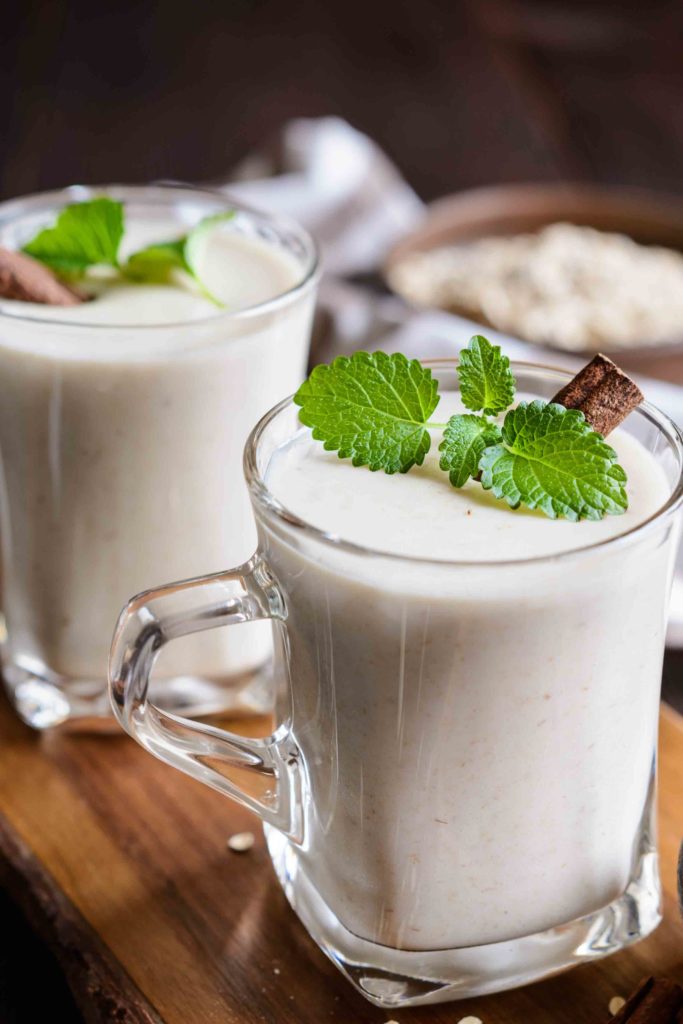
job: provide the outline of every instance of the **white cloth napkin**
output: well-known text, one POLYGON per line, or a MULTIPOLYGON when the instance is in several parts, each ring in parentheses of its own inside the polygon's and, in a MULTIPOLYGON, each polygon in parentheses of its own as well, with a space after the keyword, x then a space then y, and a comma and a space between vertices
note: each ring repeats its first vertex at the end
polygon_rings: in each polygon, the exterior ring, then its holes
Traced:
MULTIPOLYGON (((236 170, 232 183, 224 187, 229 194, 268 211, 291 216, 308 228, 320 245, 325 273, 321 284, 320 303, 326 326, 314 350, 316 361, 326 361, 338 354, 360 348, 399 351, 411 357, 451 357, 481 325, 446 312, 417 310, 400 301, 341 279, 379 270, 390 246, 419 223, 426 207, 374 142, 337 117, 291 120, 282 131, 277 162, 257 154, 249 158, 236 170)), ((683 387, 639 375, 638 384, 650 400, 683 426, 683 387)), ((668 637, 669 645, 683 647, 683 552, 682 548, 673 587, 668 637)), ((538 347, 486 328, 487 337, 498 340, 513 359, 538 361, 538 347)), ((542 361, 567 369, 579 368, 583 360, 562 353, 545 350, 542 361)))
MULTIPOLYGON (((287 124, 282 131, 278 164, 285 172, 273 177, 238 181, 226 187, 229 192, 261 208, 293 217, 310 231, 320 246, 327 275, 350 275, 373 270, 379 265, 390 244, 410 230, 423 217, 424 205, 377 145, 344 121, 334 117, 317 119, 297 119, 287 124)), ((251 157, 237 171, 238 178, 274 170, 272 161, 251 157)))

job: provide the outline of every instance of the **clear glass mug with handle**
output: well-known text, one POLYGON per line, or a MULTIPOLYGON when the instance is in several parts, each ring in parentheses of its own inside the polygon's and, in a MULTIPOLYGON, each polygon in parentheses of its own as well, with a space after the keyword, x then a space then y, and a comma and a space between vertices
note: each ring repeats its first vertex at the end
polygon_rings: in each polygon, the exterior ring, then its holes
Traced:
MULTIPOLYGON (((660 684, 668 599, 680 517, 683 457, 680 432, 665 416, 645 403, 623 426, 640 440, 666 473, 670 497, 654 517, 620 536, 563 554, 493 563, 447 562, 391 555, 346 542, 291 515, 268 489, 266 478, 270 457, 302 431, 295 405, 287 399, 261 420, 246 445, 244 466, 260 541, 255 556, 237 569, 149 591, 133 599, 121 615, 111 654, 111 691, 115 712, 126 731, 156 756, 252 809, 264 822, 270 854, 285 893, 313 938, 364 995, 379 1005, 395 1007, 466 997, 513 987, 622 948, 651 932, 660 919, 660 893, 653 827, 654 771, 660 684), (163 713, 148 698, 149 673, 161 646, 188 633, 268 618, 277 626, 279 677, 275 732, 264 739, 250 739, 163 713)), ((520 390, 550 398, 568 378, 559 371, 519 364, 514 367, 520 390)), ((454 362, 431 363, 443 389, 458 388, 454 362)))
MULTIPOLYGON (((187 311, 181 290, 158 285, 141 290, 148 295, 143 316, 140 299, 122 300, 137 288, 111 288, 119 303, 85 303, 76 310, 0 300, 0 533, 2 544, 3 679, 16 712, 33 728, 114 728, 106 681, 112 622, 127 597, 164 579, 192 576, 247 558, 257 539, 241 469, 243 446, 255 421, 305 376, 319 270, 315 244, 298 225, 234 204, 222 193, 182 185, 71 187, 0 204, 0 245, 17 249, 69 204, 104 196, 123 204, 132 237, 123 238, 124 249, 181 235, 204 218, 232 209, 234 216, 221 226, 221 235, 254 279, 272 282, 227 310, 198 299, 207 309, 187 311)), ((174 649, 173 665, 158 664, 153 687, 157 701, 183 715, 225 710, 250 713, 270 707, 270 629, 258 622, 239 635, 215 634, 198 645, 189 637, 174 649)))

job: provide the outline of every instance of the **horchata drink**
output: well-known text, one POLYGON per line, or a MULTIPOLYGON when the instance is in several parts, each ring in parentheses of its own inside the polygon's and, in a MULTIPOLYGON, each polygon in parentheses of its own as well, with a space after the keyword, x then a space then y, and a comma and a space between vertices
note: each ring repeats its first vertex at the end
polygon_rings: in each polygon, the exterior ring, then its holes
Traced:
MULTIPOLYGON (((629 509, 623 516, 576 524, 522 508, 513 512, 473 481, 454 492, 441 469, 435 444, 421 467, 395 477, 357 469, 303 434, 272 457, 265 484, 287 509, 319 529, 359 546, 436 564, 365 563, 338 550, 321 562, 277 543, 268 551, 269 566, 287 590, 295 706, 310 720, 323 692, 335 689, 336 706, 317 756, 330 749, 329 776, 313 778, 317 814, 309 820, 310 853, 301 854, 310 881, 348 929, 359 937, 397 948, 424 950, 483 945, 545 930, 608 904, 625 890, 649 784, 656 725, 669 566, 667 550, 608 558, 603 550, 534 567, 531 562, 606 542, 653 516, 665 503, 671 490, 663 469, 634 436, 619 430, 610 439, 629 478, 629 509), (449 575, 442 562, 467 563, 449 575)), ((440 415, 464 412, 453 392, 441 396, 440 415)))
MULTIPOLYGON (((4 670, 10 694, 21 715, 35 727, 107 715, 106 676, 111 633, 121 606, 131 594, 168 578, 197 575, 246 558, 254 546, 255 534, 241 468, 242 449, 250 427, 283 393, 295 389, 305 374, 316 278, 314 249, 306 234, 294 226, 231 205, 224 196, 202 190, 156 187, 75 189, 8 202, 0 210, 0 452, 2 459, 2 607, 5 619, 4 670)), ((159 662, 157 679, 166 706, 195 711, 262 707, 268 696, 264 672, 272 651, 268 626, 256 623, 237 636, 224 630, 206 642, 184 641, 172 666, 159 662)))
MULTIPOLYGON (((265 818, 271 855, 287 895, 311 934, 364 994, 387 1007, 454 998, 511 987, 620 948, 650 932, 659 920, 659 890, 651 820, 654 758, 665 625, 681 495, 681 445, 677 429, 642 399, 635 386, 607 361, 598 359, 566 388, 568 374, 522 365, 511 368, 484 339, 475 339, 459 364, 419 365, 396 356, 360 355, 317 369, 295 397, 264 419, 249 441, 246 465, 260 542, 244 586, 286 630, 286 666, 278 717, 286 724, 268 750, 272 769, 279 772, 275 804, 261 804, 214 779, 203 779, 244 800, 265 818)), ((122 619, 112 662, 118 712, 126 727, 155 753, 198 775, 187 751, 201 748, 190 725, 182 737, 184 762, 169 734, 168 746, 154 744, 156 714, 124 653, 145 648, 149 622, 163 635, 174 592, 141 596, 122 619)), ((208 581, 204 594, 186 592, 186 629, 205 618, 215 596, 208 581)), ((224 735, 225 755, 238 742, 224 735)))

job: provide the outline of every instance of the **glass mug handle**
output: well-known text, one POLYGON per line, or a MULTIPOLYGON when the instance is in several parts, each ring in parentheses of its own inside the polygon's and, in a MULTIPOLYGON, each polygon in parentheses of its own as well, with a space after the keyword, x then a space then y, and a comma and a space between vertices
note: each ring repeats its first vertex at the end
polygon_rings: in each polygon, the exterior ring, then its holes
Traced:
POLYGON ((257 556, 234 570, 171 584, 136 595, 123 609, 114 635, 109 668, 111 700, 114 712, 122 727, 147 750, 169 764, 239 802, 296 841, 301 839, 302 760, 287 724, 281 725, 272 735, 261 739, 248 738, 165 712, 148 699, 149 678, 157 654, 166 643, 181 636, 229 624, 268 619, 284 621, 284 599, 264 563, 257 556), (261 795, 251 793, 230 775, 235 768, 238 778, 245 779, 245 771, 260 783, 261 795))

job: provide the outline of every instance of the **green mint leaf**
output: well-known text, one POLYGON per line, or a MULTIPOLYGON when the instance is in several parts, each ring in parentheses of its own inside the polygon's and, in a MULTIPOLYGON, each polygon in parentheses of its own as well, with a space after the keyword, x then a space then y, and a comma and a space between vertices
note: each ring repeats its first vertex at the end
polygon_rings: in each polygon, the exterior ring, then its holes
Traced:
POLYGON ((173 269, 185 270, 186 266, 184 258, 184 238, 177 241, 153 244, 131 255, 123 268, 124 275, 138 282, 167 282, 173 269))
POLYGON ((488 415, 494 415, 502 411, 512 404, 516 389, 516 381, 511 371, 509 358, 503 355, 499 346, 493 346, 484 336, 476 335, 470 339, 468 347, 460 351, 458 373, 463 404, 474 412, 480 411, 488 415))
POLYGON ((317 366, 296 393, 294 400, 300 407, 299 420, 313 429, 313 437, 324 442, 325 449, 338 452, 339 458, 351 458, 355 466, 366 465, 373 471, 381 469, 390 474, 408 471, 414 464, 421 465, 430 446, 430 434, 425 425, 438 403, 437 384, 428 368, 399 354, 357 352, 350 357, 339 356, 332 364, 317 366))
POLYGON ((535 400, 530 403, 524 402, 506 414, 502 430, 502 442, 486 449, 481 459, 482 485, 514 508, 523 503, 532 509, 538 508, 551 518, 563 517, 572 521, 582 519, 599 520, 606 514, 621 514, 628 508, 628 501, 625 489, 626 473, 616 462, 616 452, 588 424, 580 411, 567 409, 562 405, 535 400))
POLYGON ((462 487, 470 477, 475 477, 479 472, 479 465, 481 457, 488 446, 497 444, 503 438, 499 427, 482 416, 470 414, 456 414, 448 421, 439 450, 443 453, 440 460, 440 468, 448 473, 451 484, 457 488, 462 487))
POLYGON ((104 197, 85 202, 69 205, 60 212, 54 227, 43 229, 28 243, 22 248, 24 252, 63 274, 78 274, 95 265, 118 266, 118 249, 124 232, 123 205, 119 202, 104 197))
POLYGON ((139 282, 168 282, 174 270, 184 271, 195 280, 203 295, 219 307, 224 305, 206 287, 201 278, 201 260, 211 231, 218 225, 233 218, 235 214, 234 209, 209 216, 201 220, 190 233, 178 239, 167 242, 155 243, 131 255, 123 268, 123 273, 128 277, 139 282))

